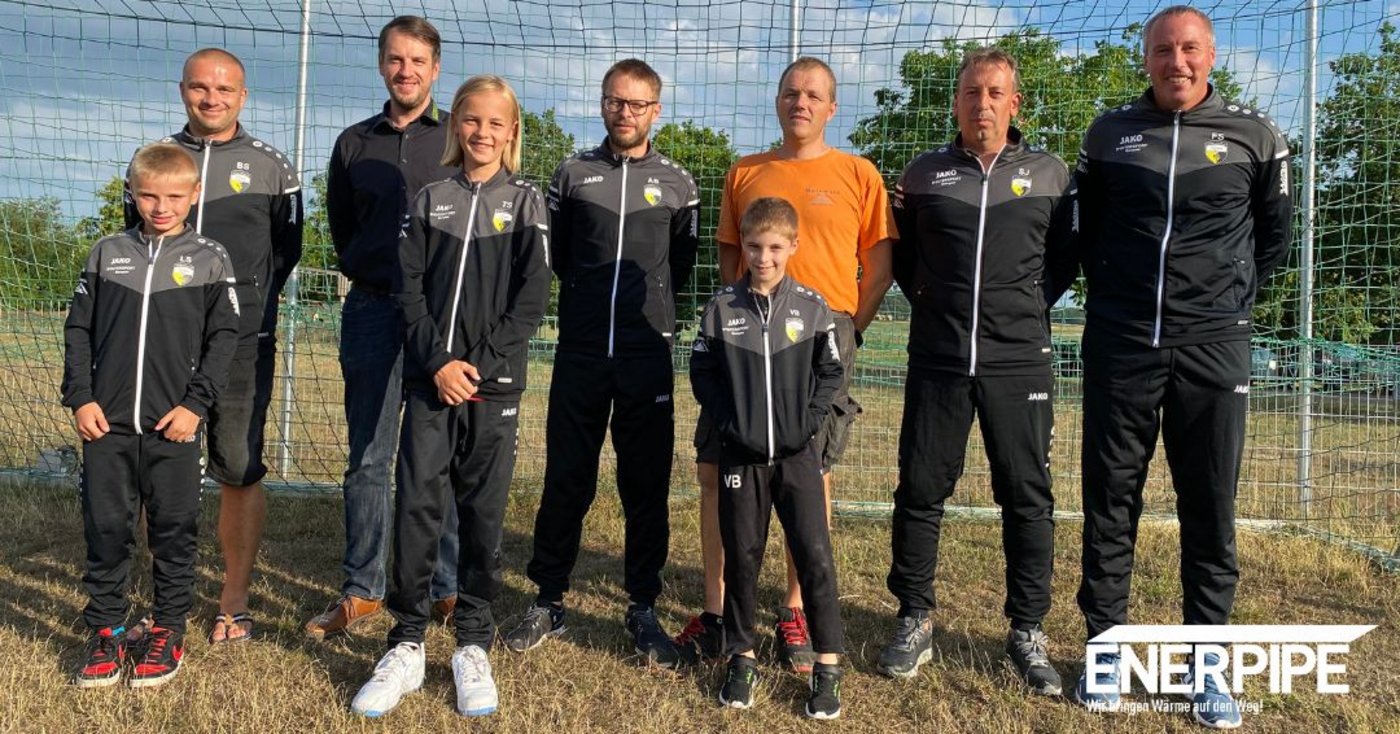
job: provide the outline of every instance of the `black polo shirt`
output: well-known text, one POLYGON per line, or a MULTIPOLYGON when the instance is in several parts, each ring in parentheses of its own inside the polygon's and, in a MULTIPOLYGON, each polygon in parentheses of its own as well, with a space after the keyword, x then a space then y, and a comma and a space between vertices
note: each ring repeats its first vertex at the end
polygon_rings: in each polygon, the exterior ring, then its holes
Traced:
POLYGON ((415 196, 426 184, 452 177, 459 168, 439 165, 450 130, 449 115, 431 102, 423 114, 401 130, 389 124, 387 101, 382 112, 344 130, 336 141, 328 172, 326 209, 341 272, 359 286, 386 293, 390 290, 392 270, 396 267, 396 248, 401 222, 415 196))

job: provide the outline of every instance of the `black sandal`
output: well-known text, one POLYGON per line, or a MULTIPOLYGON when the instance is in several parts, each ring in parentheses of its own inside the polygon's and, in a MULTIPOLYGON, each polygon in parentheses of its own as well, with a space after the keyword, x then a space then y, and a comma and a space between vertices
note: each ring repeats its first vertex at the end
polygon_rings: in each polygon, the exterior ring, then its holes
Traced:
POLYGON ((215 616, 214 627, 211 629, 208 640, 210 644, 215 645, 228 643, 243 642, 250 640, 254 637, 255 631, 254 619, 248 612, 222 613, 215 616), (214 632, 220 624, 224 625, 225 635, 223 639, 215 639, 214 632), (227 636, 229 632, 234 626, 241 628, 245 634, 234 637, 227 636))

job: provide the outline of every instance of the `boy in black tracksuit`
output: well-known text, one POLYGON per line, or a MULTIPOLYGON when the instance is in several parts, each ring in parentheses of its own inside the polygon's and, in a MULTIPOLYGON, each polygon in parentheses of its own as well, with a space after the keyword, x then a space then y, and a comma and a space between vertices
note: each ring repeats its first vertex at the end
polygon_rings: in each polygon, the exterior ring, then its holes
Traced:
POLYGON ((156 144, 142 149, 132 162, 129 185, 143 225, 99 240, 89 255, 65 325, 65 365, 61 403, 72 409, 83 441, 82 507, 88 552, 83 581, 89 600, 83 616, 93 633, 75 683, 81 687, 109 686, 119 681, 124 661, 123 622, 128 610, 125 597, 136 519, 144 506, 153 561, 154 622, 144 639, 145 650, 129 681, 134 688, 159 685, 177 673, 183 654, 183 636, 193 597, 196 526, 201 481, 200 426, 225 383, 238 338, 239 308, 232 265, 223 247, 184 225, 185 216, 199 192, 198 173, 191 158, 176 145, 156 144))
POLYGON ((484 182, 472 182, 463 174, 426 186, 416 199, 400 242, 399 269, 394 289, 405 323, 405 406, 397 472, 398 487, 389 609, 399 623, 389 633, 390 644, 421 642, 429 617, 429 588, 447 503, 455 495, 459 521, 458 600, 454 612, 458 646, 476 645, 488 650, 495 634, 490 604, 501 588, 500 544, 505 506, 514 465, 520 396, 525 388, 528 342, 544 315, 550 275, 547 259, 546 210, 540 191, 504 167, 484 182), (454 359, 474 365, 481 376, 473 398, 451 407, 442 401, 432 376, 454 359))
POLYGON ((832 313, 818 293, 785 276, 786 260, 796 248, 797 218, 795 209, 783 199, 765 198, 754 201, 741 220, 742 247, 750 269, 744 279, 722 289, 706 308, 692 352, 691 379, 698 402, 713 418, 720 440, 719 523, 725 554, 724 652, 732 657, 719 702, 738 709, 751 707, 755 675, 753 635, 757 585, 772 510, 776 508, 798 571, 818 659, 811 676, 807 716, 822 719, 836 718, 840 713, 838 655, 842 652, 843 638, 819 457, 812 443, 841 383, 842 370, 837 351, 832 313))

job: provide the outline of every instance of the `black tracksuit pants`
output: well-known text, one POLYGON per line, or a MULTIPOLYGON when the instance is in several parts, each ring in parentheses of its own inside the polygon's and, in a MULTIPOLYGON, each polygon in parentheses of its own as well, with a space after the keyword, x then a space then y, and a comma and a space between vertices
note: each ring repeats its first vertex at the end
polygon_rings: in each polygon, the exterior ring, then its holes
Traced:
POLYGON ((137 521, 141 507, 145 507, 149 549, 153 558, 152 574, 154 598, 153 617, 156 625, 183 633, 193 602, 197 540, 197 524, 202 475, 200 434, 194 441, 179 443, 168 441, 160 433, 132 434, 109 433, 98 440, 84 443, 81 502, 87 548, 86 569, 82 580, 89 599, 83 618, 92 629, 124 624, 128 608, 126 596, 137 521))
POLYGON ((470 401, 454 408, 439 401, 434 389, 411 387, 405 391, 405 403, 396 478, 397 484, 389 608, 397 622, 388 635, 390 648, 401 642, 422 642, 429 619, 431 582, 448 503, 456 501, 459 545, 456 604, 454 618, 457 644, 489 648, 496 631, 491 605, 502 588, 501 543, 505 510, 516 458, 519 398, 470 401))
POLYGON ((990 467, 993 498, 1001 508, 1006 595, 1004 613, 1017 627, 1038 624, 1050 610, 1053 554, 1054 506, 1048 462, 1053 432, 1053 375, 975 377, 911 369, 907 376, 899 450, 899 481, 895 492, 892 525, 892 562, 886 585, 899 602, 899 616, 936 609, 935 577, 945 503, 963 473, 967 442, 974 414, 979 422, 990 467))
POLYGON ((1127 607, 1138 524, 1143 507, 1143 489, 1160 430, 1174 487, 1181 542, 1182 615, 1185 624, 1226 624, 1231 612, 1238 576, 1234 523, 1235 494, 1241 466, 1248 403, 1249 347, 1247 340, 1155 349, 1090 330, 1083 336, 1084 390, 1082 461, 1084 513, 1082 579, 1077 598, 1091 638, 1128 619, 1127 607))
POLYGON ((526 575, 538 586, 538 602, 560 602, 569 587, 569 578, 578 556, 584 519, 596 494, 601 450, 611 414, 612 439, 617 458, 617 485, 625 518, 624 587, 633 603, 652 607, 661 590, 661 571, 667 559, 669 540, 668 498, 674 447, 673 371, 669 355, 641 359, 592 357, 568 353, 556 354, 549 399, 546 433, 548 452, 543 493, 535 524, 532 555, 526 575))
POLYGON ((798 575, 815 652, 841 654, 844 650, 844 634, 840 615, 835 568, 827 518, 821 460, 814 443, 809 443, 801 452, 768 465, 728 465, 721 455, 718 515, 725 560, 724 567, 725 588, 723 622, 726 642, 724 655, 734 655, 754 649, 757 586, 768 535, 770 519, 775 508, 798 575))

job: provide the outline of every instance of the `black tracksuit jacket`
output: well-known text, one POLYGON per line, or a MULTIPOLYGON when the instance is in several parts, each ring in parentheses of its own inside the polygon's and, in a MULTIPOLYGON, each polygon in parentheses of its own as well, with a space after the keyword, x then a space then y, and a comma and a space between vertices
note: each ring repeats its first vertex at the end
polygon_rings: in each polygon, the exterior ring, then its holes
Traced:
POLYGON ((561 281, 558 350, 602 357, 653 357, 670 355, 675 327, 675 293, 690 277, 698 249, 699 193, 691 174, 653 148, 636 158, 615 155, 605 144, 567 159, 557 168, 547 194, 551 225, 551 265, 561 281))
POLYGON ((718 431, 726 464, 766 464, 797 454, 820 429, 843 377, 831 312, 821 295, 786 276, 767 298, 751 291, 747 277, 722 289, 706 307, 691 354, 691 381, 698 402, 710 414, 718 431))
POLYGON ((1287 142, 1283 133, 1265 113, 1223 100, 1212 87, 1204 101, 1187 112, 1163 111, 1156 106, 1150 89, 1139 100, 1103 113, 1086 132, 1075 176, 1080 256, 1087 282, 1086 326, 1150 347, 1170 347, 1248 338, 1257 287, 1286 255, 1291 240, 1291 206, 1287 142))
POLYGON ((1008 144, 985 173, 978 157, 962 148, 959 140, 916 158, 905 170, 895 188, 892 207, 901 238, 894 247, 894 277, 912 306, 908 347, 910 367, 970 376, 1043 374, 1050 370, 1052 358, 1046 307, 1059 297, 1073 276, 1071 201, 1065 194, 1069 181, 1068 169, 1055 155, 1023 145, 1021 132, 1012 127, 1008 144))
POLYGON ((147 238, 137 228, 101 239, 92 248, 74 294, 64 331, 65 347, 62 404, 72 410, 94 401, 100 406, 113 432, 128 434, 151 432, 160 418, 179 404, 204 418, 224 385, 238 339, 239 305, 229 256, 221 245, 188 229, 176 236, 147 238))
MULTIPOLYGON (((203 194, 191 210, 186 224, 225 246, 233 267, 243 312, 239 331, 242 339, 275 335, 278 296, 302 255, 303 206, 299 176, 289 159, 278 150, 251 135, 240 124, 234 138, 220 143, 191 135, 187 128, 158 142, 178 144, 190 153, 199 169, 203 194)), ((125 219, 128 229, 142 225, 129 189, 126 193, 125 219)))
POLYGON ((393 291, 405 325, 405 382, 430 385, 433 375, 451 360, 463 360, 477 367, 481 377, 478 395, 483 398, 516 396, 525 389, 528 342, 543 318, 549 294, 548 229, 544 200, 536 187, 502 168, 489 181, 473 183, 460 172, 451 178, 427 185, 415 198, 401 234, 393 291))

